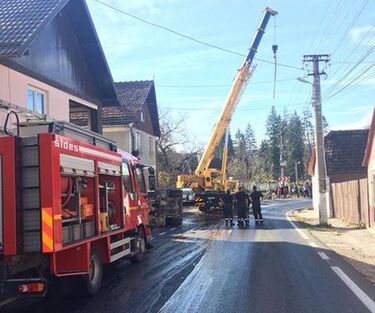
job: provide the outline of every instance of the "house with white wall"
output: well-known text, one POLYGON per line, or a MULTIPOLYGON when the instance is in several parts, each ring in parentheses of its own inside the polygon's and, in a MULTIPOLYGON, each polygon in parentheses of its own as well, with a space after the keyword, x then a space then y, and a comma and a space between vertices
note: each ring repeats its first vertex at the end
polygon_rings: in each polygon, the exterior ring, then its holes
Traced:
MULTIPOLYGON (((159 120, 154 81, 130 81, 128 82, 115 82, 115 88, 117 93, 120 106, 107 106, 103 107, 102 115, 103 127, 103 134, 116 142, 119 148, 138 156, 145 165, 150 166, 156 169, 156 141, 160 134, 159 120)), ((83 127, 87 126, 87 114, 76 114, 72 117, 74 122, 83 127)))
MULTIPOLYGON (((84 0, 8 0, 0 2, 0 103, 15 106, 27 110, 31 113, 45 114, 50 119, 69 121, 72 113, 86 111, 88 118, 89 129, 102 133, 101 110, 103 106, 114 106, 119 105, 112 78, 88 9, 84 0)), ((5 113, 0 112, 0 127, 4 125, 5 113)))

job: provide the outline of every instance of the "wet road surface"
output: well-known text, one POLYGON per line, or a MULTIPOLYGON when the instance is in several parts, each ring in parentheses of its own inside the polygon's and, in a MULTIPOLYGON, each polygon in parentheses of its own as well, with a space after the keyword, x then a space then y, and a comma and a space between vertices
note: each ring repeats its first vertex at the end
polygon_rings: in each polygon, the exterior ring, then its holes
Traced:
POLYGON ((349 313, 375 312, 375 303, 370 299, 375 299, 374 288, 357 272, 312 237, 304 230, 297 231, 285 217, 285 213, 292 208, 307 207, 311 205, 308 201, 286 201, 264 207, 266 222, 261 226, 252 226, 248 229, 226 229, 222 227, 218 230, 207 251, 198 265, 176 292, 164 305, 160 312, 253 312, 276 313, 331 312, 349 313))
POLYGON ((122 261, 110 265, 105 269, 103 286, 98 294, 91 298, 75 296, 72 290, 73 296, 41 300, 18 300, 0 308, 1 312, 21 313, 68 312, 86 313, 109 312, 113 313, 120 312, 135 313, 142 312, 158 312, 163 305, 182 283, 197 264, 207 248, 207 244, 212 235, 212 231, 220 220, 217 215, 206 215, 199 212, 194 208, 187 208, 185 214, 183 225, 174 227, 170 226, 154 230, 153 235, 154 249, 150 250, 145 259, 140 264, 132 264, 128 261, 122 261))
POLYGON ((294 208, 311 206, 310 201, 281 201, 270 203, 264 206, 265 224, 261 226, 251 224, 249 228, 243 229, 236 227, 226 228, 218 216, 201 214, 193 210, 188 210, 183 226, 158 229, 154 233, 154 248, 142 263, 133 266, 127 261, 112 265, 106 269, 104 285, 99 294, 92 298, 84 298, 76 297, 38 301, 30 300, 18 301, 3 307, 1 311, 14 313, 29 312, 170 312, 253 312, 261 313, 277 312, 349 312, 354 313, 375 312, 375 297, 374 288, 359 273, 303 230, 296 230, 285 216, 287 211, 294 208))

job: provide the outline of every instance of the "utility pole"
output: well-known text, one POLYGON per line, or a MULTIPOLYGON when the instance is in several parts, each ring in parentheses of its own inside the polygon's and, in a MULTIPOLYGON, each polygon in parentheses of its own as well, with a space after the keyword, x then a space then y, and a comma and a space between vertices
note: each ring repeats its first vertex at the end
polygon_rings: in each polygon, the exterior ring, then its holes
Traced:
POLYGON ((281 129, 280 136, 280 171, 281 187, 284 187, 284 183, 285 183, 284 179, 285 173, 285 165, 286 165, 284 160, 283 145, 283 138, 282 131, 281 129))
POLYGON ((315 147, 317 170, 319 196, 318 200, 319 214, 319 223, 322 225, 328 225, 328 217, 327 194, 327 183, 325 157, 324 144, 322 120, 321 90, 320 81, 320 76, 325 74, 325 72, 319 72, 319 66, 320 62, 328 63, 331 57, 327 54, 322 54, 320 55, 303 55, 303 63, 312 63, 313 72, 308 74, 309 76, 313 76, 313 88, 312 105, 314 110, 315 130, 314 128, 315 142, 315 147))
POLYGON ((296 160, 295 163, 295 181, 297 185, 298 183, 298 165, 300 162, 296 160))

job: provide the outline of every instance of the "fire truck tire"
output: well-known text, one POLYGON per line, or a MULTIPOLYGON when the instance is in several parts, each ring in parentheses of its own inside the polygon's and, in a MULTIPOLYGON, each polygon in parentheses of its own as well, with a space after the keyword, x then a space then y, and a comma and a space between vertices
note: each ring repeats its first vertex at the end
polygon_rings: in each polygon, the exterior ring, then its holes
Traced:
POLYGON ((89 295, 93 295, 98 292, 101 286, 103 275, 103 269, 102 262, 101 262, 99 254, 95 248, 92 248, 91 251, 90 261, 89 268, 89 274, 84 277, 85 287, 85 292, 89 295))
POLYGON ((183 221, 183 217, 181 216, 177 217, 168 217, 166 220, 166 224, 170 225, 171 226, 176 226, 181 225, 183 221))
POLYGON ((205 204, 200 204, 198 207, 199 211, 205 213, 207 213, 209 210, 205 204))
POLYGON ((136 242, 138 251, 137 254, 130 258, 131 263, 135 264, 141 262, 145 258, 146 250, 147 252, 146 245, 146 239, 144 233, 144 231, 142 227, 140 227, 138 231, 138 234, 136 239, 137 243, 136 242))
POLYGON ((155 219, 156 228, 157 227, 164 227, 166 224, 166 218, 164 214, 163 215, 157 216, 155 219))
POLYGON ((169 189, 168 192, 168 197, 175 198, 181 198, 182 200, 182 190, 180 189, 169 189))

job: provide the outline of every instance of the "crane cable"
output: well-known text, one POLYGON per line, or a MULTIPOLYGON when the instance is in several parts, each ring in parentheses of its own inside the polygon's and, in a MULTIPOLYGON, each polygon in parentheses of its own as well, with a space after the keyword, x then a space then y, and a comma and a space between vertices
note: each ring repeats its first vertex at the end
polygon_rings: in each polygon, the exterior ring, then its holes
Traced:
POLYGON ((273 91, 273 99, 275 99, 276 88, 277 70, 277 54, 276 54, 278 49, 278 45, 276 43, 276 16, 274 16, 274 43, 272 46, 273 55, 274 61, 274 74, 273 91))

